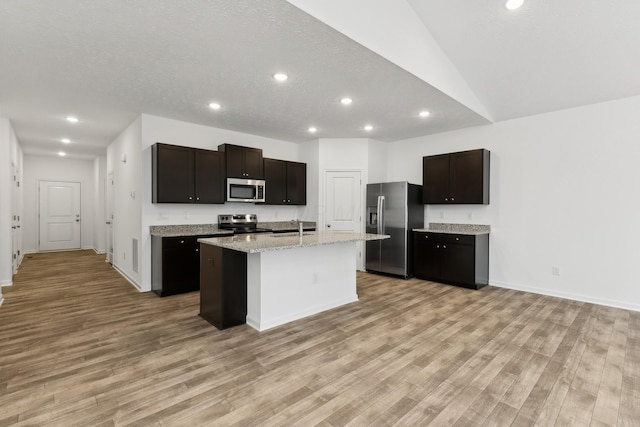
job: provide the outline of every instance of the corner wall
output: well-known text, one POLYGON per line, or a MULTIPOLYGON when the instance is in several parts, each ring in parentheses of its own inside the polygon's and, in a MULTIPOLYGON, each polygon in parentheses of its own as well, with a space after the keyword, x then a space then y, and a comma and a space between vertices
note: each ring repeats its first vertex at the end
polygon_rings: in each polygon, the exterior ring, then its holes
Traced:
POLYGON ((422 181, 421 156, 479 148, 491 149, 490 206, 458 206, 430 205, 425 208, 425 222, 481 223, 491 225, 490 248, 490 284, 510 288, 563 297, 640 311, 640 245, 636 244, 640 231, 640 222, 637 217, 640 209, 640 170, 638 166, 640 125, 640 96, 625 99, 392 143, 389 160, 389 180, 422 181), (552 275, 552 267, 558 267, 560 275, 552 275))
POLYGON ((149 291, 151 287, 151 239, 148 228, 152 225, 216 223, 218 214, 235 213, 257 213, 259 221, 286 221, 300 218, 305 207, 291 206, 268 206, 245 203, 228 203, 216 205, 180 204, 152 204, 151 157, 151 146, 157 142, 214 150, 222 143, 262 148, 264 157, 293 161, 300 161, 299 145, 269 138, 173 120, 144 114, 140 119, 140 142, 138 146, 138 168, 141 175, 138 195, 141 211, 138 231, 140 246, 140 255, 141 275, 137 276, 142 291, 149 291))

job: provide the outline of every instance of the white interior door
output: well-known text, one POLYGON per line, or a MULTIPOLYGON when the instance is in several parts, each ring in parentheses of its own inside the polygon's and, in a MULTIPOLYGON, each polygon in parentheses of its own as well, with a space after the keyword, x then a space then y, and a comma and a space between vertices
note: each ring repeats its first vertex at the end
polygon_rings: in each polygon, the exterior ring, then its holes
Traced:
POLYGON ((80 183, 72 182, 40 181, 39 186, 39 215, 40 221, 39 250, 43 251, 81 249, 81 193, 80 183))
POLYGON ((109 172, 106 183, 106 235, 107 257, 106 261, 112 264, 113 262, 113 205, 114 183, 113 172, 109 172))
POLYGON ((19 188, 20 184, 18 178, 18 172, 13 163, 12 164, 12 176, 13 176, 12 193, 12 266, 13 274, 16 274, 20 262, 21 254, 21 230, 19 206, 19 188))
MULTIPOLYGON (((325 213, 324 217, 325 229, 331 231, 362 232, 362 192, 361 171, 327 171, 325 175, 325 213)), ((363 248, 362 241, 357 244, 357 269, 364 269, 362 256, 363 248)))

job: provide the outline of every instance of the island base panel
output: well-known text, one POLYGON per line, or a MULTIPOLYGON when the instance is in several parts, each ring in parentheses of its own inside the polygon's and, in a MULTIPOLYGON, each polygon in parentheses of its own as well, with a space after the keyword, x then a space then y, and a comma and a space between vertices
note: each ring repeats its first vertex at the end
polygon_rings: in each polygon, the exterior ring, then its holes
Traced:
POLYGON ((200 316, 219 329, 223 329, 245 323, 247 311, 247 257, 245 253, 226 249, 210 245, 202 244, 200 252, 201 256, 200 265, 200 316))
POLYGON ((356 242, 346 242, 345 243, 254 253, 249 254, 247 260, 247 324, 255 329, 261 331, 353 302, 358 301, 356 289, 356 242))

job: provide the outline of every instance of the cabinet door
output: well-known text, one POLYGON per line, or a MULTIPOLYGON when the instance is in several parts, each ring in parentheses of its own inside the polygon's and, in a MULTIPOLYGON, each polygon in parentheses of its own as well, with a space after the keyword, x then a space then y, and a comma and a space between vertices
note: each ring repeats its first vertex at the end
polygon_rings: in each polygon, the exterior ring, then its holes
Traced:
POLYGON ((415 277, 431 280, 440 280, 440 266, 441 260, 439 236, 431 233, 414 233, 414 264, 413 269, 415 277))
POLYGON ((225 202, 224 195, 225 176, 224 161, 224 153, 214 151, 195 149, 195 203, 207 203, 212 204, 225 202))
POLYGON ((265 187, 265 204, 280 205, 286 203, 286 181, 287 173, 286 162, 284 161, 273 159, 264 159, 265 187))
POLYGON ((475 266, 474 245, 443 243, 441 246, 442 253, 441 262, 441 276, 443 281, 469 285, 474 285, 475 279, 475 266))
POLYGON ((289 204, 302 205, 306 205, 306 163, 291 162, 287 162, 287 200, 289 204))
POLYGON ((154 145, 152 149, 153 157, 152 165, 153 171, 153 190, 152 203, 194 203, 194 157, 192 148, 168 145, 159 143, 154 145))
POLYGON ((222 146, 225 154, 226 168, 226 173, 227 177, 238 178, 246 178, 244 170, 244 152, 243 147, 229 145, 219 146, 219 150, 222 146))
POLYGON ((473 150, 464 152, 452 153, 450 159, 450 202, 458 204, 488 204, 488 152, 485 150, 473 150), (485 168, 487 169, 485 180, 485 168))
POLYGON ((262 150, 260 149, 244 147, 244 170, 246 178, 257 179, 264 179, 263 161, 262 150))
POLYGON ((449 154, 423 157, 423 204, 440 204, 449 203, 449 154))
MULTIPOLYGON (((183 246, 175 245, 169 247, 165 244, 163 251, 163 264, 162 291, 163 295, 168 295, 192 291, 199 289, 199 253, 198 246, 185 242, 183 246)), ((174 238, 178 241, 184 241, 187 239, 174 238)))

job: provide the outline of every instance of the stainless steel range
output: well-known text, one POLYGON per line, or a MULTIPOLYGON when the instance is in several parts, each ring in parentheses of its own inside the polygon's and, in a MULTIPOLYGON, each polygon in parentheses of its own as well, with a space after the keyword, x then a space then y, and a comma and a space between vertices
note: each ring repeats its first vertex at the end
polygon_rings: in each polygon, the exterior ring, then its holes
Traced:
POLYGON ((258 220, 256 214, 223 214, 218 216, 218 226, 220 229, 233 230, 234 234, 263 233, 271 232, 273 230, 262 228, 257 228, 258 220))

